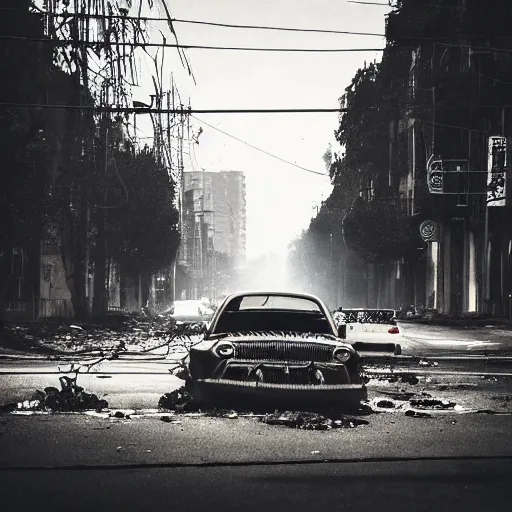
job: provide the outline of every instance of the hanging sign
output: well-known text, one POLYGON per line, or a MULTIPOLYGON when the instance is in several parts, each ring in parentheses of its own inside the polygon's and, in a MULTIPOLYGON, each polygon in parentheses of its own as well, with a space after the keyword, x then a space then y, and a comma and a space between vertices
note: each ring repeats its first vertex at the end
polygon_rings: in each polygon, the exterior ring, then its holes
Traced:
POLYGON ((506 137, 498 136, 489 137, 488 150, 488 165, 487 188, 487 205, 490 207, 502 207, 506 205, 506 173, 508 164, 507 153, 507 142, 506 137))
POLYGON ((434 159, 432 156, 427 165, 427 181, 429 192, 432 194, 443 194, 443 161, 439 159, 434 159))

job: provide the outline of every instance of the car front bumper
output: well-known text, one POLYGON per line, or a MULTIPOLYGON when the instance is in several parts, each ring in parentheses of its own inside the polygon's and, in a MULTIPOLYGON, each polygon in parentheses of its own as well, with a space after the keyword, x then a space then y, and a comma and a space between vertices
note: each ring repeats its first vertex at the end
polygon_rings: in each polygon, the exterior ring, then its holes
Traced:
POLYGON ((367 390, 365 386, 360 384, 333 384, 329 385, 323 384, 308 385, 292 384, 281 384, 241 381, 225 379, 197 379, 195 383, 195 388, 206 401, 213 401, 229 399, 247 400, 256 399, 265 402, 278 402, 288 406, 297 403, 303 406, 311 403, 318 406, 333 406, 345 404, 355 404, 367 399, 367 390))

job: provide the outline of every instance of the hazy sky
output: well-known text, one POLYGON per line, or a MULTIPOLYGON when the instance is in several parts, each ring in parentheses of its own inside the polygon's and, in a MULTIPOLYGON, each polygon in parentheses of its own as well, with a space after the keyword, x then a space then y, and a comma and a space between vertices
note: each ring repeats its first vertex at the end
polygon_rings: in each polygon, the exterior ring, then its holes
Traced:
MULTIPOLYGON (((173 72, 181 93, 194 108, 202 109, 291 108, 337 108, 339 98, 359 67, 375 59, 380 60, 380 52, 312 53, 242 52, 238 51, 186 50, 198 85, 193 83, 184 71, 176 51, 170 48, 166 50, 164 75, 173 72)), ((328 196, 331 188, 329 180, 288 165, 248 147, 195 120, 194 132, 202 125, 203 132, 188 161, 189 168, 212 170, 240 170, 245 173, 247 186, 247 246, 248 258, 272 252, 284 252, 288 243, 307 227, 315 205, 328 196)), ((176 18, 248 25, 263 25, 383 33, 387 7, 355 4, 339 0, 168 0, 172 16, 176 18)), ((320 172, 326 172, 322 156, 329 143, 335 143, 333 133, 338 123, 338 113, 295 114, 203 114, 200 118, 209 124, 260 148, 299 165, 320 172)), ((383 37, 249 30, 176 23, 175 28, 181 44, 197 45, 308 48, 382 48, 385 41, 383 37)), ((145 86, 135 93, 136 100, 148 101, 152 86, 147 83, 149 69, 142 64, 145 86)), ((169 42, 173 42, 164 24, 159 24, 169 42)), ((155 43, 158 32, 153 28, 152 33, 155 43)))

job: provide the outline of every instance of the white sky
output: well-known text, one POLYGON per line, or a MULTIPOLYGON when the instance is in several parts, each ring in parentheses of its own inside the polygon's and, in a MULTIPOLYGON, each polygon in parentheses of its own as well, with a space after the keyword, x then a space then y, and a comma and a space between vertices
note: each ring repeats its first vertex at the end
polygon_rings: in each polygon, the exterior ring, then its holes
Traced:
MULTIPOLYGON (((338 99, 359 67, 375 59, 380 60, 380 52, 312 53, 243 52, 207 50, 186 50, 198 85, 193 84, 184 71, 176 50, 168 48, 166 52, 164 77, 173 73, 181 94, 196 109, 297 108, 339 108, 338 99)), ((331 189, 329 180, 293 167, 254 150, 194 120, 194 133, 201 125, 204 130, 195 149, 196 161, 192 157, 193 166, 207 170, 240 170, 245 173, 247 186, 247 255, 249 259, 268 253, 284 253, 289 242, 308 226, 315 205, 327 197, 331 189)), ((353 4, 341 0, 168 0, 172 16, 176 18, 238 24, 279 26, 383 33, 385 17, 390 8, 377 6, 353 4)), ((299 165, 320 172, 326 172, 322 156, 329 143, 336 149, 333 133, 338 124, 338 113, 296 114, 204 114, 197 117, 251 144, 299 165)), ((385 41, 380 37, 235 29, 177 23, 175 27, 180 43, 194 45, 325 48, 382 48, 385 41)), ((143 65, 144 85, 134 93, 135 99, 148 102, 153 89, 147 67, 143 65)), ((158 24, 170 43, 174 42, 164 24, 158 24)), ((152 30, 153 42, 158 42, 157 32, 152 30)))

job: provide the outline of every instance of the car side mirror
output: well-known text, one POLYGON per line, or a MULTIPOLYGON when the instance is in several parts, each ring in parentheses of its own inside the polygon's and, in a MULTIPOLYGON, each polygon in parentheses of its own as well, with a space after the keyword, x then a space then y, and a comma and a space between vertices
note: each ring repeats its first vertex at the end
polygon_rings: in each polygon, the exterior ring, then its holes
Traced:
POLYGON ((346 324, 342 324, 338 326, 338 337, 342 339, 346 339, 347 335, 347 326, 346 324))

